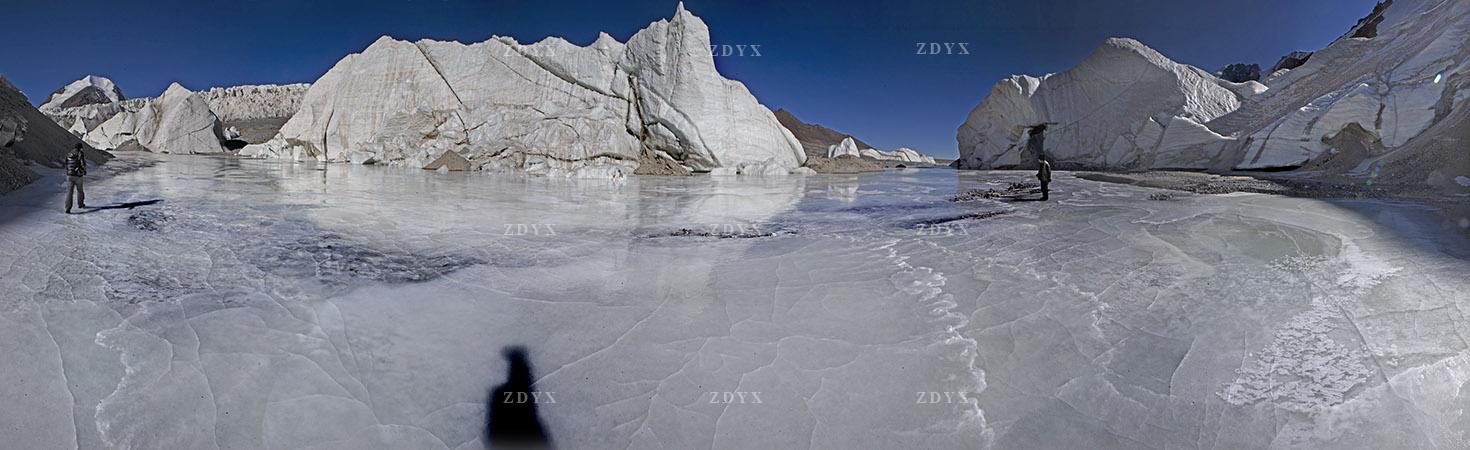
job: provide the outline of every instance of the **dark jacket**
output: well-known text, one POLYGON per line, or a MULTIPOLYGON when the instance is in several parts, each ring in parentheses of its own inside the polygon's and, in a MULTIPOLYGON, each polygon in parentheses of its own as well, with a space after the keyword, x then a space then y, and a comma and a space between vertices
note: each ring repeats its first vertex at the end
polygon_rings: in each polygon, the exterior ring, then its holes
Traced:
POLYGON ((72 151, 67 157, 65 163, 66 175, 72 177, 79 177, 87 175, 86 162, 84 155, 81 151, 72 151))
POLYGON ((1037 175, 1038 179, 1043 182, 1047 182, 1051 181, 1051 167, 1048 161, 1040 161, 1040 166, 1037 175))

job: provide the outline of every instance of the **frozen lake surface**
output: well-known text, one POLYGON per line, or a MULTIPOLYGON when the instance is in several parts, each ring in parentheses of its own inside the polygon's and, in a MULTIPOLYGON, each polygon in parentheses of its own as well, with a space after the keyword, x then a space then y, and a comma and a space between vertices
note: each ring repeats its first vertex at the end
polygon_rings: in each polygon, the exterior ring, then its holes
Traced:
POLYGON ((507 377, 506 348, 524 347, 536 384, 535 407, 551 441, 566 448, 1470 448, 1469 244, 1427 207, 1372 201, 1328 201, 1247 194, 1149 199, 1162 190, 1084 181, 1059 172, 1052 202, 948 202, 956 192, 1031 180, 1028 173, 928 169, 868 175, 781 178, 648 178, 610 182, 212 158, 126 154, 87 187, 92 206, 139 202, 127 207, 63 216, 56 177, 0 198, 0 371, 0 432, 9 448, 483 448, 487 443, 487 411, 507 377))

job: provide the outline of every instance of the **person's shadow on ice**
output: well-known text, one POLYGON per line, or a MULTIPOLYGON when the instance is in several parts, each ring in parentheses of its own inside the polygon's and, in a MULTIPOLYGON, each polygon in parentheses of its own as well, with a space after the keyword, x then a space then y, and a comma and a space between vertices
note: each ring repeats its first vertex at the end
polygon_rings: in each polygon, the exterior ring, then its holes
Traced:
POLYGON ((487 416, 486 441, 491 448, 552 448, 551 441, 537 413, 538 403, 554 403, 553 394, 536 391, 533 385, 534 376, 524 348, 516 346, 503 349, 502 354, 507 359, 508 373, 505 383, 493 390, 487 400, 487 416))

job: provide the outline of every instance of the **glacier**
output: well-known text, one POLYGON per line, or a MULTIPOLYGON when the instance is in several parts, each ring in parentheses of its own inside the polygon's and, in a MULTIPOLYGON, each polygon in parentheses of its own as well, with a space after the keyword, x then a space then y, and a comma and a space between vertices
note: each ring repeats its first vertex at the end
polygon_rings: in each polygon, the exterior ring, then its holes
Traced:
POLYGON ((576 177, 619 178, 633 174, 643 161, 678 167, 677 172, 733 172, 746 175, 788 175, 804 164, 806 156, 799 141, 740 82, 724 78, 715 67, 708 25, 679 2, 672 17, 653 22, 622 42, 603 32, 588 46, 578 46, 556 36, 526 45, 506 36, 471 44, 423 39, 412 42, 382 36, 361 52, 346 56, 307 88, 299 108, 270 141, 241 148, 242 156, 421 167, 449 151, 459 153, 478 170, 544 173, 576 177))
POLYGON ((1376 200, 1322 200, 1255 194, 1199 195, 1083 180, 1058 170, 1050 202, 949 201, 958 194, 1031 180, 1028 172, 908 169, 871 174, 788 177, 641 177, 618 180, 475 174, 339 164, 125 152, 95 171, 88 198, 100 209, 72 216, 59 214, 60 177, 55 172, 0 199, 0 352, 7 356, 0 391, 0 428, 13 448, 483 448, 490 395, 506 378, 505 348, 524 347, 540 392, 538 414, 555 446, 569 448, 1465 448, 1470 427, 1470 353, 1467 349, 1470 241, 1442 226, 1449 212, 1414 204, 1376 200))
POLYGON ((1062 168, 1104 170, 1186 169, 1226 173, 1241 171, 1290 171, 1296 177, 1344 183, 1392 183, 1404 190, 1428 189, 1459 196, 1469 191, 1454 178, 1470 171, 1461 144, 1470 123, 1470 91, 1464 88, 1470 77, 1470 2, 1459 0, 1385 0, 1342 36, 1316 52, 1294 52, 1283 57, 1264 82, 1231 83, 1192 66, 1177 63, 1138 41, 1125 38, 1110 39, 1070 70, 1038 77, 1018 75, 998 81, 956 132, 960 156, 956 167, 968 169, 1035 168, 1037 155, 1044 153, 1062 168))

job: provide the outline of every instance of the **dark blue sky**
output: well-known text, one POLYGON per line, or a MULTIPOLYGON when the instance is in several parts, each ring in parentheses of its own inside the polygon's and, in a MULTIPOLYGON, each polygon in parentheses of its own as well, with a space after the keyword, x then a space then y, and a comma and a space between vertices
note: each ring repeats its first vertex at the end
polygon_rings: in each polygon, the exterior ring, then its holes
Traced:
MULTIPOLYGON (((1012 73, 1040 74, 1068 69, 1108 36, 1135 37, 1177 61, 1212 70, 1231 62, 1255 62, 1267 67, 1286 51, 1318 49, 1339 36, 1370 10, 1375 0, 1237 0, 1204 2, 1183 0, 899 1, 843 0, 688 0, 685 5, 709 24, 715 44, 759 45, 759 55, 716 58, 723 75, 744 82, 766 106, 788 108, 800 118, 851 133, 883 149, 906 146, 945 158, 955 156, 955 129, 996 81, 1012 73), (969 55, 917 55, 918 42, 966 43, 969 55)), ((552 34, 585 45, 603 30, 622 41, 650 22, 672 15, 675 1, 303 0, 201 1, 5 0, 5 25, 0 27, 0 71, 38 104, 54 89, 89 73, 112 77, 128 96, 156 96, 173 80, 193 89, 255 83, 312 82, 347 53, 360 51, 380 35, 475 42, 500 34, 530 43, 552 34)))

